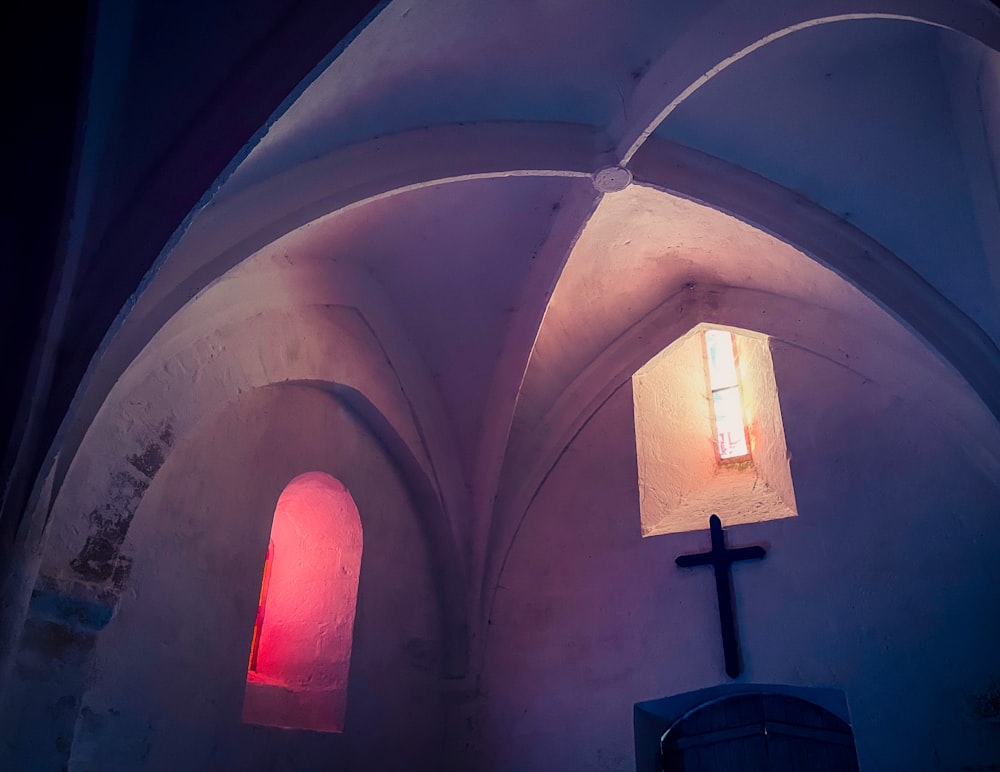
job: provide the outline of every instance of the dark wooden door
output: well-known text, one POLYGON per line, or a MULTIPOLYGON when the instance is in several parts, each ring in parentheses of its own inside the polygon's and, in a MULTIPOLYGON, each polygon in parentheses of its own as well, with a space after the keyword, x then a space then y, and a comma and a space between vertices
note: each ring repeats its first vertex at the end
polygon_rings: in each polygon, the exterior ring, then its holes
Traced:
POLYGON ((670 728, 661 741, 661 768, 666 772, 857 772, 858 766, 852 732, 849 725, 831 713, 809 702, 788 696, 772 694, 734 696, 710 703, 692 712, 670 728))

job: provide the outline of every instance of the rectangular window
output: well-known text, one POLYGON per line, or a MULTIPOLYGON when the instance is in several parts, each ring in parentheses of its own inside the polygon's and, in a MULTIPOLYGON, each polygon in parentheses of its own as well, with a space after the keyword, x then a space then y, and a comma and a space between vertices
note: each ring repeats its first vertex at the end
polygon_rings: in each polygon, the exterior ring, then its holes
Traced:
POLYGON ((707 330, 704 334, 705 346, 717 450, 720 460, 724 461, 741 459, 750 456, 743 417, 743 409, 733 336, 730 332, 722 330, 707 330))

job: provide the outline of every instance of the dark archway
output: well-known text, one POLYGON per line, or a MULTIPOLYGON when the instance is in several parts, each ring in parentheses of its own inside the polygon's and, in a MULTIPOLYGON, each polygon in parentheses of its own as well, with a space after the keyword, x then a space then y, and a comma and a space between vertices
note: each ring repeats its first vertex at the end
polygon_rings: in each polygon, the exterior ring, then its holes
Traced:
POLYGON ((708 771, 781 772, 804 769, 820 772, 848 772, 859 770, 852 729, 849 724, 829 711, 805 700, 782 694, 735 694, 703 705, 676 721, 664 735, 660 743, 660 769, 665 772, 708 771))
POLYGON ((743 772, 781 772, 804 769, 820 772, 850 772, 859 768, 845 694, 833 689, 760 684, 734 684, 714 687, 638 703, 634 707, 635 758, 637 772, 727 772, 734 769, 743 772))

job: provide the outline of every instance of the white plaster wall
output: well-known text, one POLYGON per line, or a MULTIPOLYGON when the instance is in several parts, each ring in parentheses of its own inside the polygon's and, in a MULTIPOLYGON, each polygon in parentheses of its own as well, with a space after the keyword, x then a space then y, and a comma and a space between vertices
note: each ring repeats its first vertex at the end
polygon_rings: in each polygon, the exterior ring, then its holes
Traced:
POLYGON ((680 505, 685 495, 706 485, 714 475, 718 465, 715 453, 702 338, 699 331, 667 348, 633 376, 632 384, 639 477, 639 492, 643 534, 656 530, 662 520, 680 505))
MULTIPOLYGON (((789 345, 772 348, 800 516, 727 529, 730 545, 764 544, 767 558, 734 567, 737 614, 746 668, 739 680, 842 688, 850 705, 863 770, 963 769, 1000 758, 1000 739, 994 723, 977 714, 975 703, 1000 677, 995 654, 1000 632, 1000 586, 998 481, 987 479, 964 451, 964 430, 941 420, 939 407, 919 394, 947 394, 949 383, 907 385, 914 372, 904 369, 891 387, 868 380, 845 366, 789 345)), ((596 414, 559 461, 524 520, 500 580, 488 633, 482 702, 468 758, 490 770, 632 770, 632 703, 725 682, 714 585, 709 569, 678 570, 674 557, 709 547, 706 531, 642 538, 637 534, 636 475, 630 391, 626 385, 596 414)), ((987 423, 989 416, 966 390, 965 397, 987 423)))
MULTIPOLYGON (((954 82, 959 77, 965 89, 979 77, 974 66, 949 74, 940 64, 943 40, 978 51, 982 46, 949 31, 904 20, 856 20, 812 27, 778 39, 720 73, 689 97, 658 129, 657 136, 681 142, 755 172, 797 192, 847 220, 888 247, 997 340, 1000 329, 989 266, 977 221, 977 191, 971 189, 963 147, 961 124, 979 117, 956 118, 954 82)), ((975 114, 979 108, 971 98, 960 107, 975 114)))
POLYGON ((775 492, 782 503, 794 513, 795 507, 794 489, 789 464, 780 404, 780 389, 775 379, 770 349, 770 339, 741 335, 736 338, 739 357, 739 364, 747 425, 750 436, 751 450, 755 468, 765 483, 775 492))
POLYGON ((417 759, 426 769, 437 765, 442 742, 438 693, 441 641, 439 605, 417 516, 384 450, 355 418, 326 393, 303 386, 275 386, 252 391, 200 426, 196 434, 175 448, 142 501, 127 539, 136 557, 130 587, 110 625, 100 634, 92 683, 84 697, 70 767, 73 771, 128 769, 250 770, 395 768, 417 759), (261 559, 266 547, 275 503, 285 485, 298 474, 317 469, 340 478, 356 499, 365 534, 344 735, 320 734, 246 725, 240 721, 250 640, 260 583, 261 559))
POLYGON ((777 322, 759 310, 754 313, 752 322, 740 324, 731 318, 738 310, 733 303, 716 298, 698 301, 698 289, 736 287, 782 296, 819 309, 846 312, 859 318, 880 319, 885 314, 846 281, 786 243, 731 216, 704 205, 638 184, 620 192, 605 195, 573 248, 547 308, 524 380, 522 403, 514 427, 514 440, 520 431, 531 434, 539 411, 555 402, 581 372, 628 331, 669 304, 676 304, 678 317, 701 301, 704 305, 696 322, 731 324, 765 332, 777 322))

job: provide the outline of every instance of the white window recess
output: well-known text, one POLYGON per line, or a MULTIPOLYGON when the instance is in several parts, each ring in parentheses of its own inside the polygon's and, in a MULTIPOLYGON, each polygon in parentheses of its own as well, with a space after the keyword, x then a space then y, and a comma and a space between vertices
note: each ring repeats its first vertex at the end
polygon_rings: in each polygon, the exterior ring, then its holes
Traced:
POLYGON ((707 529, 709 516, 716 512, 726 526, 795 516, 797 511, 768 336, 744 330, 701 324, 662 351, 634 374, 632 379, 635 420, 642 536, 707 529), (731 359, 725 355, 731 332, 731 359))

